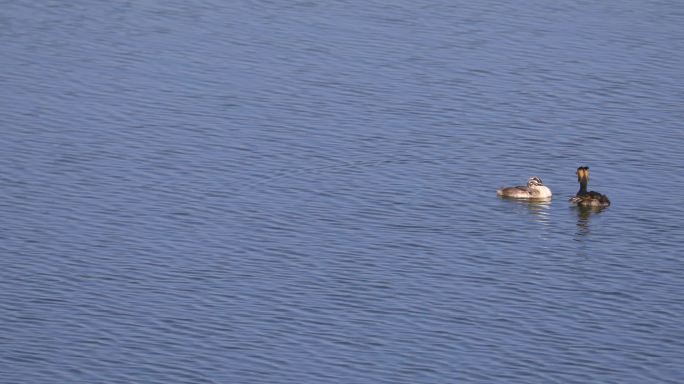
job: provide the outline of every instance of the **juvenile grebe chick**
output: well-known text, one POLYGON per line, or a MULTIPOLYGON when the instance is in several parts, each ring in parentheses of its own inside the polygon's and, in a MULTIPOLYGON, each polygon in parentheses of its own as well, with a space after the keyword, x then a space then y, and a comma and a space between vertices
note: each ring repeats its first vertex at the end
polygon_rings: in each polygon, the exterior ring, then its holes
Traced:
POLYGON ((570 199, 571 203, 581 206, 592 207, 605 207, 610 205, 610 201, 606 195, 593 191, 587 191, 587 186, 589 178, 589 167, 585 166, 578 168, 576 173, 580 184, 580 188, 576 195, 570 199))
POLYGON ((551 190, 543 184, 542 180, 537 175, 529 178, 526 186, 505 187, 497 190, 497 195, 504 197, 527 199, 539 199, 548 198, 552 196, 551 190))

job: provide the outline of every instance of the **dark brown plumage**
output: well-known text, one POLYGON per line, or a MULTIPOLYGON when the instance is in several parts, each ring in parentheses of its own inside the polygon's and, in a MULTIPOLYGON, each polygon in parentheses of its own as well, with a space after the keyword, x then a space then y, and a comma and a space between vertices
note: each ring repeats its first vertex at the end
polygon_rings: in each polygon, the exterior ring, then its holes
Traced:
POLYGON ((580 188, 576 195, 569 200, 573 203, 581 206, 598 207, 602 207, 609 206, 611 203, 607 196, 594 191, 587 191, 587 186, 589 178, 589 167, 585 166, 582 166, 577 169, 578 182, 580 183, 580 188))

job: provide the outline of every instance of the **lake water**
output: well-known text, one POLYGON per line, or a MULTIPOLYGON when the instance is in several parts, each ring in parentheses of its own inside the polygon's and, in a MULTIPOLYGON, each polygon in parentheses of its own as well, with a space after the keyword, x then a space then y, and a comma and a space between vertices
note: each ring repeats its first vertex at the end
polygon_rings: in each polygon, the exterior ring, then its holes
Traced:
POLYGON ((684 171, 684 3, 675 1, 475 1, 243 1, 37 2, 9 0, 0 14, 0 255, 0 383, 684 383, 684 171), (591 166, 590 188, 609 195, 613 205, 599 213, 573 209, 566 200, 578 190, 575 168, 591 166), (555 192, 551 203, 530 204, 496 198, 496 187, 521 184, 536 174, 555 192))

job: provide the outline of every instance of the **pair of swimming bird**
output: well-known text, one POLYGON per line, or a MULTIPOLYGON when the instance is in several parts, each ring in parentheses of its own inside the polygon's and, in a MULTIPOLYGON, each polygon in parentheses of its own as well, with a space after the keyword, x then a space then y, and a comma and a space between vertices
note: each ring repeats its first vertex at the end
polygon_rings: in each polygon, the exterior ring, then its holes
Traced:
MULTIPOLYGON (((589 167, 583 166, 578 168, 576 173, 580 184, 580 188, 576 195, 572 197, 569 201, 574 204, 581 206, 596 207, 605 207, 610 205, 610 201, 606 195, 593 191, 587 191, 587 186, 589 178, 589 167)), ((529 199, 539 199, 550 198, 552 195, 551 190, 543 184, 542 180, 536 176, 528 178, 527 186, 506 187, 497 190, 497 195, 505 197, 529 199)))

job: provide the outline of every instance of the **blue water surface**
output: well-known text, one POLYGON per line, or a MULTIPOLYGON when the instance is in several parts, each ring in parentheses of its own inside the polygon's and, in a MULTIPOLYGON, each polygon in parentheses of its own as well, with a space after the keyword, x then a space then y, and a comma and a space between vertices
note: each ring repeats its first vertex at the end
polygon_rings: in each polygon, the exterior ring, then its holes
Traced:
POLYGON ((684 357, 684 207, 684 3, 673 1, 426 1, 242 1, 38 2, 12 0, 3 2, 0 23, 0 383, 683 383, 684 357), (551 202, 527 203, 496 198, 496 187, 522 184, 531 175, 539 175, 555 194, 551 202), (577 210, 566 201, 578 190, 575 168, 591 166, 590 188, 609 195, 613 205, 602 211, 577 210))

